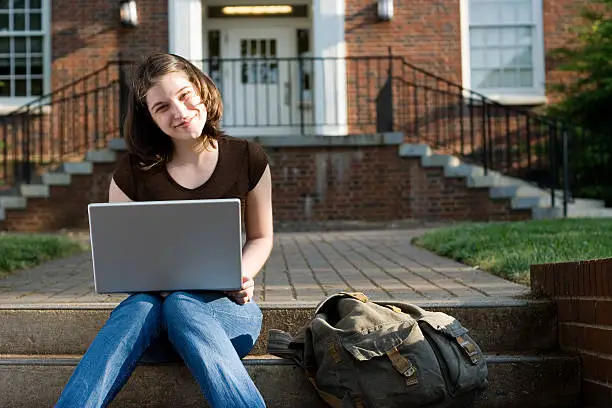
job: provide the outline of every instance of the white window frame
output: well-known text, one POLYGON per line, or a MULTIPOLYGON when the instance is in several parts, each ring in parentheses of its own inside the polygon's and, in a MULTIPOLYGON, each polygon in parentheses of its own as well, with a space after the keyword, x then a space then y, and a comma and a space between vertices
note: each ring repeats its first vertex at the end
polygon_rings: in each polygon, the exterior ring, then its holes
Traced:
MULTIPOLYGON (((542 0, 531 0, 535 25, 533 36, 533 56, 532 54, 534 75, 533 82, 534 86, 530 89, 524 88, 520 89, 514 88, 477 89, 472 86, 471 79, 471 56, 469 10, 469 0, 460 0, 460 19, 461 41, 462 67, 462 83, 464 88, 481 94, 489 98, 504 104, 513 105, 529 105, 542 104, 547 102, 545 86, 545 57, 543 35, 544 35, 543 8, 542 0)), ((495 26, 494 22, 491 26, 495 26)))
MULTIPOLYGON (((42 90, 43 95, 36 96, 14 97, 0 97, 0 114, 5 114, 13 111, 24 105, 37 100, 50 93, 51 85, 51 33, 51 0, 41 0, 41 31, 29 31, 19 32, 23 37, 36 36, 43 36, 43 50, 42 48, 43 66, 42 74, 43 86, 42 90)), ((10 37, 16 34, 10 31, 0 32, 0 36, 5 37, 10 37)), ((29 0, 27 4, 29 7, 29 0)))

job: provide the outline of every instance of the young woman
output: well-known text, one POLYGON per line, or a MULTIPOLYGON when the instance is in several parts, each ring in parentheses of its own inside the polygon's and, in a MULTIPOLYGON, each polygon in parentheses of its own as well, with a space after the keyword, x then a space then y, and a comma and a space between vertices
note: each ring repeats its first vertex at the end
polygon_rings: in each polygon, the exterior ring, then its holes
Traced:
POLYGON ((246 237, 243 253, 243 290, 229 293, 211 292, 178 292, 154 294, 132 294, 115 308, 79 363, 62 393, 56 407, 105 407, 119 392, 143 355, 147 357, 152 350, 166 347, 167 355, 177 352, 193 374, 209 404, 213 407, 264 407, 264 401, 248 374, 241 360, 251 350, 261 330, 262 316, 260 309, 252 300, 256 276, 268 258, 272 248, 273 234, 270 169, 264 151, 254 143, 225 135, 218 128, 223 109, 219 92, 209 77, 185 59, 171 54, 157 53, 148 57, 136 70, 130 94, 124 132, 128 152, 118 163, 109 187, 110 202, 191 199, 236 198, 243 200, 246 237))

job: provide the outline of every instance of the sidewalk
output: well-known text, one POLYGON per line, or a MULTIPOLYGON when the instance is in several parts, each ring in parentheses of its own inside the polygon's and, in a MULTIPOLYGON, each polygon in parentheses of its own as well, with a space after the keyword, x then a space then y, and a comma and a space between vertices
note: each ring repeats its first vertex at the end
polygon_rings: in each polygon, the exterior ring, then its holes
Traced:
MULTIPOLYGON (((411 238, 422 234, 424 229, 398 230, 382 230, 329 232, 277 233, 273 252, 264 269, 256 278, 255 300, 261 304, 294 304, 317 303, 327 295, 342 290, 361 291, 374 299, 400 299, 417 303, 440 302, 452 303, 465 301, 478 302, 501 301, 528 293, 529 288, 505 280, 410 245, 411 238)), ((0 305, 52 305, 65 304, 69 307, 80 305, 104 304, 111 306, 121 301, 126 295, 99 295, 94 293, 90 252, 48 263, 33 269, 16 273, 0 281, 0 305)))

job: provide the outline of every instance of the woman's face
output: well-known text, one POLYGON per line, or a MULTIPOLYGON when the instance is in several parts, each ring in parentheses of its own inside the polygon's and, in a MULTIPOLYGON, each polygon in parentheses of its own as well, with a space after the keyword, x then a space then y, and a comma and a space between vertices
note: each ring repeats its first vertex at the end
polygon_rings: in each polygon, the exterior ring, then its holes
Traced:
POLYGON ((147 107, 154 121, 161 130, 174 140, 183 140, 196 139, 201 136, 207 117, 207 111, 197 91, 186 75, 181 72, 172 72, 161 77, 146 94, 146 101, 147 107))

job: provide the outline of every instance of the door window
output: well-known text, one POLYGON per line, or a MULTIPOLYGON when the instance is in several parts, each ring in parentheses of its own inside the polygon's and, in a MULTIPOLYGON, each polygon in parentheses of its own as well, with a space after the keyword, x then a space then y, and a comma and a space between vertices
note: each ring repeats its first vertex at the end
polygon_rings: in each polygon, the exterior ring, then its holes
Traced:
POLYGON ((242 84, 278 84, 278 75, 277 46, 276 39, 254 39, 242 38, 240 42, 241 70, 241 80, 242 84))

